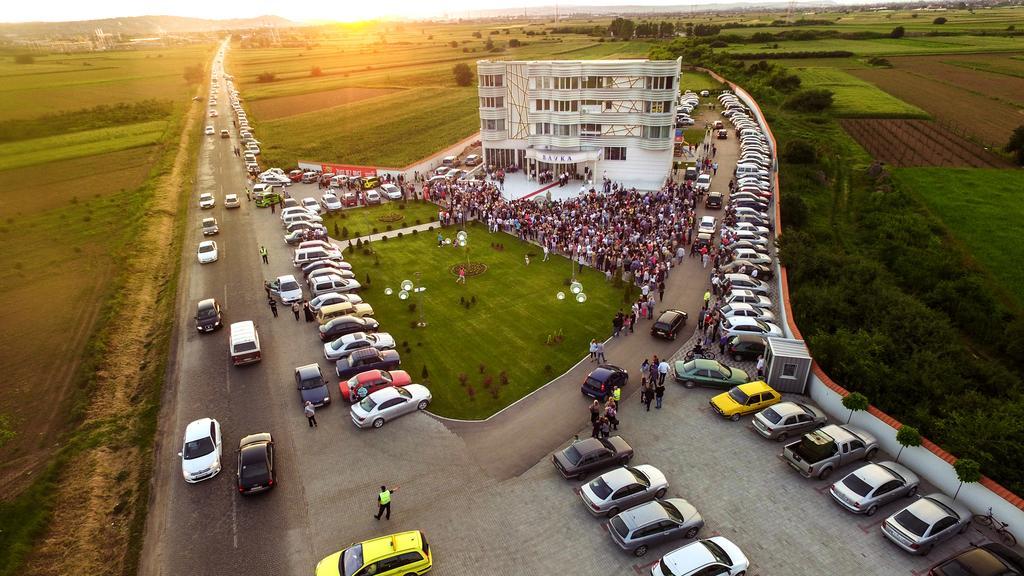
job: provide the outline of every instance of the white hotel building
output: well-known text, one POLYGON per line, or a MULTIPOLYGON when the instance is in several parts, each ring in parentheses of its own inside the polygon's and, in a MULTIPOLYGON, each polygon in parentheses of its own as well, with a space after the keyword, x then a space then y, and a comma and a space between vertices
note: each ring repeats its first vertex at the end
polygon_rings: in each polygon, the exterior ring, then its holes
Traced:
POLYGON ((681 60, 638 60, 533 61, 478 61, 481 137, 485 164, 500 168, 515 165, 525 170, 528 177, 545 170, 583 175, 587 170, 598 187, 603 176, 642 189, 655 189, 661 186, 671 170, 676 102, 681 60))

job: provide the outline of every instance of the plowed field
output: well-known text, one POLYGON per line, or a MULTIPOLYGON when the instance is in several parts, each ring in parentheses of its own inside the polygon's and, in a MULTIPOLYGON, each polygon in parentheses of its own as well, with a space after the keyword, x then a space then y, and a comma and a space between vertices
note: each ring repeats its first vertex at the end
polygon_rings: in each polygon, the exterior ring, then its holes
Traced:
POLYGON ((850 119, 841 121, 843 128, 877 160, 896 167, 925 166, 974 167, 1002 168, 1010 166, 1006 160, 986 150, 981 146, 957 135, 935 122, 927 120, 850 119))

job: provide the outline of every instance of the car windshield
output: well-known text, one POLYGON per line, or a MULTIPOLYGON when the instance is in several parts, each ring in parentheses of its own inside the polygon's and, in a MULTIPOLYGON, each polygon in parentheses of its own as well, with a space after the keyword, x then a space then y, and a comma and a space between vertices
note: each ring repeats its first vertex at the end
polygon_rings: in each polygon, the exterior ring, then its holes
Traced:
POLYGON ((855 474, 851 474, 842 480, 842 484, 859 496, 866 496, 872 489, 871 485, 868 484, 858 476, 855 474))
POLYGON ((769 326, 765 323, 759 320, 755 320, 755 324, 764 332, 766 333, 770 332, 770 330, 769 326))
POLYGON ((677 576, 671 569, 664 558, 660 562, 660 568, 663 575, 668 576, 677 576))
POLYGON ((650 486, 650 481, 648 477, 636 468, 627 467, 627 469, 636 479, 640 483, 646 486, 650 486))
POLYGON ((240 472, 240 476, 242 480, 262 480, 269 476, 269 470, 265 456, 261 454, 257 454, 248 458, 248 462, 244 457, 240 472))
POLYGON ((212 245, 206 244, 208 245, 200 245, 199 250, 199 252, 204 253, 210 252, 214 251, 214 246, 212 245))
POLYGON ((905 509, 899 513, 894 517, 894 521, 898 524, 905 530, 919 537, 924 535, 929 527, 929 525, 909 511, 905 509))
POLYGON ((215 308, 211 307, 205 307, 199 309, 198 316, 201 318, 211 318, 216 316, 216 312, 215 308))
POLYGON ((291 291, 300 289, 298 284, 294 281, 287 281, 282 283, 280 287, 280 291, 291 291))
POLYGON ((610 520, 609 524, 616 534, 618 534, 621 538, 625 539, 629 533, 629 529, 623 521, 620 515, 616 515, 610 520))
POLYGON ((589 486, 594 495, 600 500, 605 500, 610 496, 612 491, 603 478, 599 477, 589 483, 589 486))
POLYGON ((339 561, 339 572, 344 576, 352 576, 363 566, 363 553, 361 544, 356 544, 344 551, 339 561))
POLYGON ((312 389, 317 388, 324 385, 322 379, 318 376, 301 380, 299 386, 302 389, 312 389))
POLYGON ((744 405, 748 402, 749 396, 745 393, 738 387, 733 387, 728 393, 729 397, 738 404, 744 405))
POLYGON ((580 452, 573 446, 569 446, 563 451, 563 455, 567 461, 574 465, 578 464, 582 456, 580 452))
POLYGON ((206 437, 184 443, 183 458, 187 460, 198 458, 209 454, 213 452, 215 448, 213 441, 210 437, 206 437))
POLYGON ((396 388, 397 393, 407 399, 411 399, 412 397, 411 393, 405 389, 403 388, 396 388))
POLYGON ((683 517, 679 510, 673 505, 667 502, 661 501, 657 501, 658 504, 660 504, 667 514, 674 520, 678 522, 683 522, 683 517))
POLYGON ((367 413, 371 412, 377 404, 370 396, 368 396, 361 401, 360 401, 359 405, 362 410, 367 413))
POLYGON ((724 550, 714 542, 710 540, 705 540, 701 542, 708 550, 717 561, 725 565, 730 566, 732 565, 732 561, 724 550))
POLYGON ((768 408, 761 413, 764 418, 773 424, 777 424, 782 420, 782 416, 772 408, 768 408))

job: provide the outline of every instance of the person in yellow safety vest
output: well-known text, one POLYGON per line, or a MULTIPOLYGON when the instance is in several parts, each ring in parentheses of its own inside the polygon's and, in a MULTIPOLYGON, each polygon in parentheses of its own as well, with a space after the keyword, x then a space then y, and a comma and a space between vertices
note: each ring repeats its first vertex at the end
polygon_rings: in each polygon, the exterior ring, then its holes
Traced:
POLYGON ((613 386, 612 396, 617 406, 619 405, 621 397, 621 391, 619 387, 615 386, 614 388, 613 386))
POLYGON ((704 306, 706 309, 709 305, 709 302, 711 298, 711 293, 710 291, 706 291, 703 296, 704 306))
POLYGON ((268 254, 267 249, 262 245, 261 244, 259 252, 261 257, 264 264, 268 264, 268 254))
POLYGON ((373 517, 378 521, 386 512, 386 519, 390 520, 390 509, 392 493, 397 492, 398 488, 388 488, 382 485, 378 496, 378 513, 373 517))

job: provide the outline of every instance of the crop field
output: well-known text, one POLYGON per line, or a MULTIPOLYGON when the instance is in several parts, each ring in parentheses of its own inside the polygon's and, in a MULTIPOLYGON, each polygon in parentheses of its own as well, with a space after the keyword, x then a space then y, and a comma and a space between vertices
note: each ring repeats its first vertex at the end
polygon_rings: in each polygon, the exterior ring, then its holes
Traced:
MULTIPOLYGON (((793 20, 809 19, 831 21, 831 25, 801 25, 798 30, 834 30, 844 32, 888 32, 896 26, 902 26, 910 33, 943 32, 941 33, 979 31, 992 32, 1005 31, 1008 25, 1016 23, 1018 29, 1024 22, 1024 14, 1013 6, 972 12, 967 10, 924 11, 905 9, 851 12, 817 12, 792 15, 793 20), (948 19, 945 24, 936 24, 932 21, 939 16, 948 19)), ((785 13, 770 14, 755 13, 747 15, 723 14, 715 19, 722 22, 738 22, 752 26, 748 28, 730 28, 725 32, 742 36, 750 36, 759 32, 778 32, 780 28, 768 26, 773 20, 785 20, 785 13)))
POLYGON ((161 120, 149 122, 98 129, 8 143, 0 144, 0 171, 58 162, 154 144, 164 137, 168 122, 161 120))
POLYGON ((704 90, 720 90, 723 86, 706 73, 690 71, 683 71, 680 76, 680 88, 683 90, 690 90, 697 92, 704 90))
POLYGON ((844 129, 868 152, 876 159, 896 167, 931 166, 996 168, 1008 168, 1009 162, 973 142, 968 141, 933 121, 927 120, 865 119, 848 119, 841 122, 844 129))
POLYGON ((298 95, 280 97, 254 101, 249 104, 250 113, 263 120, 273 120, 293 115, 301 114, 353 103, 393 93, 400 90, 391 88, 354 88, 350 87, 298 95))
POLYGON ((937 168, 905 168, 893 170, 893 178, 899 186, 916 194, 943 222, 955 237, 967 247, 977 262, 999 281, 1005 291, 1013 295, 1018 306, 1024 305, 1024 268, 1019 264, 1024 256, 1024 247, 1019 241, 1019 228, 1013 225, 1024 217, 1024 172, 1018 169, 1000 170, 937 168))
POLYGON ((758 53, 781 54, 803 52, 832 51, 848 51, 860 56, 879 56, 948 53, 1013 52, 1024 50, 1024 37, 980 36, 948 36, 946 37, 907 37, 896 39, 847 40, 843 39, 823 39, 803 41, 782 41, 763 44, 731 44, 721 51, 732 53, 758 53))
POLYGON ((803 86, 830 89, 834 94, 833 111, 836 115, 844 117, 917 117, 922 118, 928 116, 924 111, 885 92, 872 84, 840 70, 829 68, 801 68, 796 70, 803 86))

